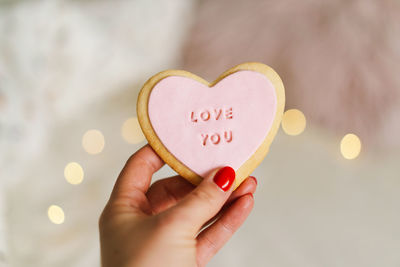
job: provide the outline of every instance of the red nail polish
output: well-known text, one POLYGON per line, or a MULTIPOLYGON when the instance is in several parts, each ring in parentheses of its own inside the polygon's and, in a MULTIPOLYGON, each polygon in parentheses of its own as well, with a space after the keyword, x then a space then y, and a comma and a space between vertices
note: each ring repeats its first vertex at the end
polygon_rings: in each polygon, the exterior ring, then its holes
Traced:
POLYGON ((256 177, 252 176, 248 176, 252 178, 253 178, 256 184, 257 185, 258 185, 258 181, 257 181, 256 177))
POLYGON ((221 168, 215 175, 213 181, 224 191, 228 191, 229 189, 232 185, 235 179, 235 173, 234 169, 228 166, 221 168))

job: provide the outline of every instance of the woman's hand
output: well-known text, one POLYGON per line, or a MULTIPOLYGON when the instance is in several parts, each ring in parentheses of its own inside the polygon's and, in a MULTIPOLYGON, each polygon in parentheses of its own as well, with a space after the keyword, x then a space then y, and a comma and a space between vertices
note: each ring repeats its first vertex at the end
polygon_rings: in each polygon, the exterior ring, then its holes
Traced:
POLYGON ((163 162, 150 146, 146 145, 135 153, 127 162, 117 180, 110 198, 100 218, 101 261, 104 267, 127 266, 154 267, 163 266, 204 266, 228 240, 241 225, 250 213, 254 203, 253 194, 256 188, 257 183, 254 177, 249 177, 232 193, 234 182, 234 170, 228 167, 215 171, 196 188, 184 179, 178 176, 163 179, 156 182, 150 186, 152 175, 163 166, 163 162), (200 232, 203 226, 209 226, 200 232))

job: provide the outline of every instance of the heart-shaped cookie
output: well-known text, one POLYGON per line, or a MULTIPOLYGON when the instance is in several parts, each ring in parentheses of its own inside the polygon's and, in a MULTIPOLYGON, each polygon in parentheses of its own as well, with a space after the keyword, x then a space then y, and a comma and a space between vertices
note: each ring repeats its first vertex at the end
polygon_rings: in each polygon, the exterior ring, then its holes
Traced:
POLYGON ((149 143, 162 159, 178 173, 192 183, 197 185, 208 173, 218 167, 231 166, 236 172, 236 187, 240 184, 261 162, 266 155, 270 145, 279 127, 284 108, 285 97, 283 84, 279 76, 272 68, 260 63, 243 63, 227 71, 211 84, 194 74, 180 70, 170 70, 164 71, 150 78, 144 85, 138 97, 137 109, 138 119, 144 134, 149 143))

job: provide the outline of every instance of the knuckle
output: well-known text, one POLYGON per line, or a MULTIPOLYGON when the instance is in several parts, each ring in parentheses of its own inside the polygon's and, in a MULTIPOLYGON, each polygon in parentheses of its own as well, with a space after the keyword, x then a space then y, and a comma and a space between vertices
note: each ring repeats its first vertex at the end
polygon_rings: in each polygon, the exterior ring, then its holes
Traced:
POLYGON ((110 215, 111 217, 111 210, 110 205, 111 204, 107 203, 104 208, 100 216, 100 221, 103 221, 109 218, 110 215))
POLYGON ((225 231, 228 232, 229 235, 232 235, 235 231, 235 226, 223 220, 221 220, 220 223, 221 228, 225 231))
POLYGON ((204 240, 207 244, 207 248, 208 247, 212 250, 216 250, 218 247, 214 240, 209 237, 208 235, 204 235, 203 238, 203 242, 204 240))
POLYGON ((136 163, 137 164, 143 168, 150 170, 151 172, 155 172, 157 168, 154 163, 150 160, 147 159, 140 154, 137 154, 136 156, 129 160, 133 161, 131 162, 135 161, 136 163))
POLYGON ((108 215, 109 217, 107 210, 107 208, 105 208, 101 214, 98 220, 98 226, 100 230, 104 228, 108 220, 108 215))
POLYGON ((114 217, 114 213, 111 207, 110 208, 110 204, 107 204, 103 210, 98 220, 98 226, 101 232, 104 228, 105 230, 112 222, 114 217))
POLYGON ((208 190, 197 190, 193 191, 193 198, 208 206, 214 206, 216 203, 214 195, 208 190))

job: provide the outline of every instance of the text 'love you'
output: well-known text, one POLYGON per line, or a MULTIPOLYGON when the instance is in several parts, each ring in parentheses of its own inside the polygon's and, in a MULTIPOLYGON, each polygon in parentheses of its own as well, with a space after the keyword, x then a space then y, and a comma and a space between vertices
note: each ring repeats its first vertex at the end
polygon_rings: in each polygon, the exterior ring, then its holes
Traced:
MULTIPOLYGON (((221 121, 231 120, 234 118, 233 113, 233 107, 227 108, 205 108, 198 111, 192 111, 190 114, 190 121, 195 125, 202 123, 209 123, 213 121, 221 121)), ((231 143, 233 139, 233 135, 232 130, 224 130, 218 132, 212 131, 205 133, 200 133, 201 140, 202 146, 214 145, 218 145, 222 143, 231 143)))

